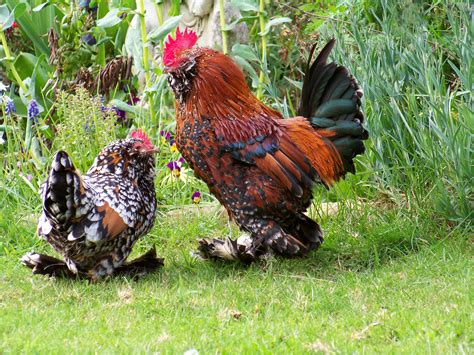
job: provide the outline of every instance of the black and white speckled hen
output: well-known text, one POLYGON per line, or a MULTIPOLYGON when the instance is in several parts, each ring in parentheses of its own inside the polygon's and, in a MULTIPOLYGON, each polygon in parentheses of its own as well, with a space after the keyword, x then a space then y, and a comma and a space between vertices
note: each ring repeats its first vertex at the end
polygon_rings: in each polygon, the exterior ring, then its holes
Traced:
POLYGON ((113 142, 103 149, 86 174, 82 175, 76 169, 67 153, 60 151, 54 157, 48 179, 42 187, 43 211, 38 224, 38 235, 52 245, 54 249, 64 257, 64 261, 45 255, 32 252, 23 256, 22 263, 33 270, 34 274, 44 274, 52 276, 73 277, 81 276, 94 280, 113 274, 143 274, 154 270, 164 264, 163 260, 156 257, 155 249, 130 262, 125 262, 136 240, 150 230, 155 220, 156 200, 154 183, 155 173, 155 154, 157 150, 143 131, 134 131, 130 138, 113 142))

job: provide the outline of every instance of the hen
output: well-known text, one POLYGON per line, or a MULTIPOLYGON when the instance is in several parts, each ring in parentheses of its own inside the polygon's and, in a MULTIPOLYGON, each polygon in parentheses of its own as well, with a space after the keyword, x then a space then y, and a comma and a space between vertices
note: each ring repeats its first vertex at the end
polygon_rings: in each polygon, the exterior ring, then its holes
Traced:
POLYGON ((46 274, 52 276, 73 277, 80 276, 95 280, 108 275, 120 273, 142 274, 153 270, 163 265, 163 260, 156 257, 155 249, 151 249, 148 253, 130 262, 125 262, 136 240, 150 230, 154 222, 156 209, 156 200, 154 184, 155 172, 155 154, 157 150, 143 131, 134 131, 129 139, 113 142, 103 149, 86 174, 82 176, 75 168, 67 153, 60 151, 55 155, 49 176, 42 187, 43 211, 38 223, 38 234, 50 244, 64 257, 64 261, 45 255, 32 252, 23 256, 22 262, 36 274, 46 274))
POLYGON ((363 115, 360 109, 361 90, 345 67, 326 62, 336 40, 331 40, 312 63, 313 46, 308 62, 297 117, 286 119, 278 112, 266 106, 252 94, 240 69, 231 58, 215 50, 195 46, 197 35, 186 29, 183 33, 178 28, 175 39, 168 37, 163 54, 164 69, 169 75, 168 80, 176 99, 177 147, 198 177, 206 182, 210 190, 225 207, 230 217, 244 230, 250 234, 250 243, 238 243, 232 239, 200 239, 200 251, 203 256, 250 262, 270 250, 287 257, 303 255, 319 246, 323 240, 323 234, 318 224, 304 214, 311 202, 313 185, 318 182, 329 188, 348 172, 355 172, 353 157, 364 152, 363 140, 368 139, 368 132, 362 127, 363 115))

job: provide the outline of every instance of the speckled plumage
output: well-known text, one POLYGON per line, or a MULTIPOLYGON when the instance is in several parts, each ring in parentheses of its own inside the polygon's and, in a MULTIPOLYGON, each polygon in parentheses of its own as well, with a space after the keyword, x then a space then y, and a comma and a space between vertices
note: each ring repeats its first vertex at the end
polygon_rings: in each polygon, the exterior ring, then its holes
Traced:
POLYGON ((362 126, 363 115, 360 109, 361 90, 345 68, 326 61, 335 41, 330 41, 312 64, 310 57, 303 87, 298 117, 283 119, 282 115, 256 99, 249 89, 242 72, 230 58, 212 49, 182 46, 172 55, 164 53, 174 60, 168 62, 166 70, 170 75, 169 82, 176 96, 177 147, 199 178, 206 182, 210 190, 228 211, 229 215, 242 229, 250 234, 251 244, 242 245, 232 240, 206 239, 200 241, 200 251, 203 256, 249 262, 270 250, 287 257, 303 255, 319 246, 324 241, 319 225, 304 214, 311 202, 314 183, 320 183, 329 188, 347 173, 354 171, 353 158, 364 151, 363 141, 368 135, 362 126))
MULTIPOLYGON (((38 235, 52 245, 55 250, 63 256, 67 269, 56 262, 50 269, 50 274, 83 275, 94 280, 112 274, 118 270, 126 271, 127 267, 133 268, 133 262, 125 263, 136 240, 150 230, 155 220, 156 200, 154 184, 155 172, 155 149, 147 139, 130 138, 111 143, 103 149, 86 174, 81 176, 66 153, 62 151, 58 152, 53 159, 51 170, 48 178, 42 187, 43 211, 38 223, 38 235)), ((23 263, 41 273, 48 273, 48 266, 38 264, 49 262, 39 254, 29 253, 23 257, 23 263)), ((150 260, 149 270, 159 266, 163 261, 152 257, 153 251, 147 254, 150 260)))

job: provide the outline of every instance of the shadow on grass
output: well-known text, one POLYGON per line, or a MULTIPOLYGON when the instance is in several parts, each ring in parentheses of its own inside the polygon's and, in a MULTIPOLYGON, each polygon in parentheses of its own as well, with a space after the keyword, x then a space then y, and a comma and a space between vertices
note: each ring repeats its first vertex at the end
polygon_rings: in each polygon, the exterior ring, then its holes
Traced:
MULTIPOLYGON (((299 277, 332 280, 347 272, 358 273, 371 272, 396 259, 418 253, 422 249, 439 242, 439 238, 444 238, 449 231, 440 227, 427 218, 413 217, 395 210, 377 212, 372 209, 343 215, 326 216, 322 225, 325 235, 325 241, 319 250, 313 251, 303 258, 287 259, 277 257, 257 262, 249 266, 238 263, 204 260, 196 260, 189 253, 197 248, 197 239, 213 233, 224 235, 228 232, 227 226, 212 220, 208 221, 202 215, 189 218, 186 224, 181 224, 174 218, 163 222, 155 235, 149 236, 139 243, 135 249, 135 253, 141 253, 155 243, 158 248, 158 255, 165 258, 165 267, 156 272, 141 278, 138 282, 161 282, 165 280, 185 280, 189 282, 212 282, 216 279, 237 278, 268 277, 282 275, 298 278, 299 277), (170 236, 171 231, 175 234, 170 236)), ((36 238, 33 245, 39 247, 37 251, 51 254, 51 248, 36 238)), ((111 280, 123 280, 127 282, 135 282, 129 277, 112 277, 111 280)), ((67 283, 71 281, 59 281, 67 283)))
MULTIPOLYGON (((170 261, 167 269, 170 274, 178 274, 182 277, 202 277, 212 275, 212 278, 243 277, 247 274, 279 274, 332 280, 345 273, 349 272, 362 273, 371 272, 397 259, 416 254, 425 248, 436 244, 449 232, 427 221, 412 221, 406 218, 398 220, 374 221, 369 225, 363 223, 347 226, 342 225, 339 219, 333 220, 326 228, 327 232, 325 241, 319 249, 310 253, 306 257, 290 259, 281 258, 277 256, 268 260, 262 260, 248 266, 239 263, 205 260, 206 261, 195 260, 183 253, 180 258, 170 261)), ((196 242, 193 247, 198 247, 196 242)))

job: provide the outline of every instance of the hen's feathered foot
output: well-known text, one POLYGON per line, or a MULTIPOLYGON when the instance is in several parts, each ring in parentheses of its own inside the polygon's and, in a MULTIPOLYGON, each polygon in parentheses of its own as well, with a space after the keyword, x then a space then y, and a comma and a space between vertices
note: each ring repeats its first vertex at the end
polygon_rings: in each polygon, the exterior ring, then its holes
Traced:
POLYGON ((223 260, 232 261, 240 261, 245 264, 249 264, 256 260, 260 256, 265 252, 260 247, 253 245, 252 241, 248 236, 244 235, 236 240, 233 240, 228 237, 224 240, 216 238, 202 239, 197 240, 199 244, 198 249, 198 255, 205 259, 223 260))
MULTIPOLYGON (((89 274, 83 273, 76 274, 72 272, 64 261, 47 255, 31 252, 24 255, 21 259, 22 264, 33 270, 33 274, 38 274, 47 275, 53 277, 77 279, 78 278, 87 278, 94 282, 99 280, 99 278, 89 274)), ((154 271, 164 265, 162 258, 157 258, 155 248, 152 248, 146 253, 138 258, 124 264, 114 270, 111 276, 120 275, 126 275, 138 278, 154 271)))
POLYGON ((21 259, 22 264, 26 266, 32 270, 33 274, 39 274, 57 277, 66 278, 72 278, 74 279, 78 277, 78 275, 70 271, 66 263, 63 261, 47 255, 31 252, 24 255, 21 259))
POLYGON ((164 259, 157 257, 155 248, 153 246, 150 250, 141 256, 131 261, 125 263, 114 271, 114 275, 129 275, 135 278, 141 277, 149 273, 153 272, 164 265, 164 259))

